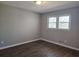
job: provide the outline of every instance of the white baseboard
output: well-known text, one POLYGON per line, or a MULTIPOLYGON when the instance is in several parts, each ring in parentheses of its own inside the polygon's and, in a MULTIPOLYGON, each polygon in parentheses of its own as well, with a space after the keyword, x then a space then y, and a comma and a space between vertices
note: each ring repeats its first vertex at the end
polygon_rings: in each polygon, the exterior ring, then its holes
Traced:
POLYGON ((24 42, 11 45, 2 47, 0 47, 0 50, 12 47, 20 45, 27 43, 33 42, 41 39, 35 39, 33 40, 32 40, 24 42))
POLYGON ((79 51, 79 48, 72 47, 67 45, 56 42, 45 39, 41 38, 39 39, 45 41, 55 44, 66 47, 72 49, 79 51))
POLYGON ((27 43, 33 42, 38 40, 42 40, 45 41, 56 44, 62 46, 72 49, 79 51, 79 48, 72 47, 67 45, 56 42, 52 41, 42 38, 37 38, 39 39, 36 39, 24 42, 11 45, 2 47, 0 47, 0 50, 12 47, 20 45, 27 43))

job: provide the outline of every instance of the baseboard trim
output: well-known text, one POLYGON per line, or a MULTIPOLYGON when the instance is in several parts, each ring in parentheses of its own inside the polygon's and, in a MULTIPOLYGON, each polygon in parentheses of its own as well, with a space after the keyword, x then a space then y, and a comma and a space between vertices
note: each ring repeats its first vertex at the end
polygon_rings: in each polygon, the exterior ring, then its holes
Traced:
POLYGON ((43 38, 40 38, 36 39, 24 42, 20 43, 7 46, 3 47, 0 47, 0 50, 8 48, 17 46, 28 43, 36 41, 41 40, 55 44, 66 47, 72 49, 79 51, 79 49, 74 47, 73 47, 63 44, 57 42, 51 41, 43 38))
POLYGON ((35 39, 33 40, 32 40, 24 42, 11 45, 2 47, 0 47, 0 50, 8 48, 17 46, 28 43, 33 42, 41 39, 35 39))
POLYGON ((79 51, 79 49, 74 47, 73 47, 63 44, 56 42, 52 41, 42 38, 39 39, 45 41, 55 44, 62 46, 75 50, 79 51))

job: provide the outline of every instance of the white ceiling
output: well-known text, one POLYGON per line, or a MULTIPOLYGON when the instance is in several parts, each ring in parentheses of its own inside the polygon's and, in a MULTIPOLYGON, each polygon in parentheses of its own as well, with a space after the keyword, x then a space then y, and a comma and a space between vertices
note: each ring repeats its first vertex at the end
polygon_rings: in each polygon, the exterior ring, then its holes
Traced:
POLYGON ((45 1, 44 4, 40 5, 36 5, 34 1, 0 1, 0 3, 2 3, 8 5, 17 7, 21 8, 35 12, 42 13, 44 13, 58 10, 69 8, 77 6, 79 6, 79 1, 45 1))

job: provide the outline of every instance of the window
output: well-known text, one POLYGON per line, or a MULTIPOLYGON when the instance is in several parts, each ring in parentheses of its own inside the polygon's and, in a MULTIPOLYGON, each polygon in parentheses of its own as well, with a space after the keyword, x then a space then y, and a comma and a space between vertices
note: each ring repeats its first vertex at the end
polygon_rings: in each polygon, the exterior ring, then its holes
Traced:
POLYGON ((59 23, 58 28, 61 29, 69 29, 69 16, 60 16, 59 19, 59 23))
POLYGON ((50 17, 49 20, 49 26, 47 27, 52 28, 56 28, 56 17, 50 17))
POLYGON ((59 16, 55 17, 49 17, 48 21, 49 25, 48 23, 48 28, 52 28, 65 29, 69 29, 70 17, 71 16, 66 15, 68 16, 61 16, 57 17, 59 16))

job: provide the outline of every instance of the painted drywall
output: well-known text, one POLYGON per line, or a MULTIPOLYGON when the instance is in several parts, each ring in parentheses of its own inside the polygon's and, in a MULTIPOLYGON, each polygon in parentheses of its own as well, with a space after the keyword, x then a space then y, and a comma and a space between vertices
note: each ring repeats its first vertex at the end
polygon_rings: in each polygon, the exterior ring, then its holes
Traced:
POLYGON ((40 30, 39 29, 40 25, 38 24, 40 24, 39 21, 39 15, 36 13, 25 10, 18 8, 5 5, 1 4, 0 5, 0 47, 8 46, 11 45, 20 43, 28 41, 35 39, 36 39, 40 36, 39 35, 40 30))
POLYGON ((73 47, 78 48, 79 48, 79 7, 75 7, 73 8, 62 10, 52 12, 43 14, 41 16, 41 23, 42 21, 41 26, 42 26, 41 29, 41 37, 50 41, 58 42, 58 43, 62 44, 73 47), (48 26, 48 22, 47 21, 48 17, 56 16, 60 16, 65 14, 69 14, 71 18, 71 25, 69 30, 57 29, 49 29, 48 26))

